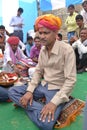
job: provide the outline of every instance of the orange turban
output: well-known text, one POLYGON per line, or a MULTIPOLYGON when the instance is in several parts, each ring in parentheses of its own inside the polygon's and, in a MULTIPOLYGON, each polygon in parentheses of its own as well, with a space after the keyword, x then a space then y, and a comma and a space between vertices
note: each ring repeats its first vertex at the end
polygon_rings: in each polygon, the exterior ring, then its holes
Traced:
POLYGON ((35 26, 35 30, 38 31, 38 29, 42 26, 43 26, 51 30, 59 30, 62 24, 62 22, 60 18, 52 14, 47 14, 45 15, 40 16, 36 19, 35 26))
POLYGON ((8 38, 7 42, 11 45, 18 45, 19 43, 19 38, 15 36, 12 36, 8 38))

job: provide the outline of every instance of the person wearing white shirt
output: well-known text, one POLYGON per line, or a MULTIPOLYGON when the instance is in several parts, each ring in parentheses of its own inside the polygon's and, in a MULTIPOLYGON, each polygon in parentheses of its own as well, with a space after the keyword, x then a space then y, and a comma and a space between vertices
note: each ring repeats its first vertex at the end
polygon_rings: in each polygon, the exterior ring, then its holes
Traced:
POLYGON ((87 67, 87 28, 83 28, 80 33, 80 39, 76 39, 76 40, 72 45, 73 49, 74 48, 76 56, 77 72, 84 72, 86 67, 87 67))
POLYGON ((22 30, 24 23, 23 22, 23 18, 21 16, 23 12, 23 8, 18 8, 17 15, 18 16, 13 16, 11 20, 9 25, 14 28, 13 36, 14 34, 14 36, 18 36, 21 41, 23 42, 23 30, 22 30))
MULTIPOLYGON (((6 44, 7 39, 11 36, 13 36, 13 34, 11 34, 6 30, 4 25, 0 25, 0 47, 4 53, 4 47, 8 48, 7 47, 7 42, 6 44)), ((22 50, 23 52, 25 49, 25 45, 20 39, 19 44, 19 46, 22 50)))
POLYGON ((4 55, 4 59, 3 70, 7 72, 12 72, 13 71, 18 72, 19 71, 16 66, 16 64, 19 60, 23 58, 26 59, 27 58, 19 47, 18 44, 19 46, 19 41, 20 41, 18 37, 14 36, 12 36, 8 38, 6 46, 8 47, 5 47, 4 55))
POLYGON ((85 0, 82 4, 83 10, 81 12, 82 17, 83 15, 84 24, 87 28, 87 0, 85 0))
MULTIPOLYGON (((23 75, 21 74, 22 72, 20 74, 20 69, 17 68, 16 64, 22 60, 24 59, 29 60, 26 58, 28 58, 23 52, 20 48, 19 46, 20 42, 19 38, 15 36, 12 36, 8 38, 5 46, 4 57, 4 62, 2 71, 9 72, 15 72, 19 74, 19 75, 23 75)), ((29 76, 32 77, 33 75, 33 71, 35 70, 30 68, 30 72, 29 76)), ((25 69, 27 70, 25 71, 29 71, 27 69, 27 65, 25 69)), ((24 72, 23 73, 24 75, 24 72)))
MULTIPOLYGON (((24 43, 20 40, 19 42, 19 46, 22 51, 24 52, 25 48, 26 47, 24 43)), ((6 48, 10 45, 6 42, 5 47, 6 48)), ((5 40, 7 41, 7 40, 9 37, 5 40)))

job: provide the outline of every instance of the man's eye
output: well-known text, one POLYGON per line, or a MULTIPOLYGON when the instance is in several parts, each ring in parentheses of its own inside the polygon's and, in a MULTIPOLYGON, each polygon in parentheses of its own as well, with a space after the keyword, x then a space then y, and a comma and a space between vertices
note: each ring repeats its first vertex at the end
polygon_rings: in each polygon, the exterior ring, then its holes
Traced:
POLYGON ((49 34, 51 32, 45 32, 45 34, 49 34))
POLYGON ((39 32, 40 35, 44 34, 45 35, 51 33, 49 32, 39 32))

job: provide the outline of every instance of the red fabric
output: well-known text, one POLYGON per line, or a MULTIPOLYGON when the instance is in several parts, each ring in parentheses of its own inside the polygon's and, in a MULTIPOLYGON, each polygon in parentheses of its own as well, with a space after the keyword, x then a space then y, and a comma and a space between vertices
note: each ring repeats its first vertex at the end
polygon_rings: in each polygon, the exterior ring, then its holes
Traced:
POLYGON ((11 45, 18 45, 19 43, 19 38, 15 36, 12 36, 8 38, 7 42, 11 45))
POLYGON ((47 21, 43 20, 41 20, 38 25, 38 29, 39 28, 43 26, 51 30, 58 30, 59 29, 58 26, 54 25, 53 25, 47 21))

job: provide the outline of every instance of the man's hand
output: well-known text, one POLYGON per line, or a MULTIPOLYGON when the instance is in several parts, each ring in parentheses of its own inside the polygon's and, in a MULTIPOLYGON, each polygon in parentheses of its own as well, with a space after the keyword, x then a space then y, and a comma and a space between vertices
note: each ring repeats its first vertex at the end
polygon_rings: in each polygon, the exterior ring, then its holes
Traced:
POLYGON ((32 105, 33 98, 33 94, 31 92, 27 92, 20 98, 20 102, 22 106, 26 108, 28 104, 29 101, 30 105, 32 105))
POLYGON ((22 28, 24 26, 22 25, 24 24, 20 23, 18 24, 17 25, 17 26, 22 28))
POLYGON ((76 41, 79 39, 75 36, 74 36, 70 38, 70 43, 71 45, 76 41))
POLYGON ((31 59, 33 60, 33 61, 37 63, 38 63, 38 59, 39 58, 35 57, 31 59))
POLYGON ((44 106, 41 112, 41 114, 40 121, 41 119, 44 123, 47 117, 48 117, 48 121, 49 123, 52 119, 53 122, 54 118, 54 114, 57 107, 56 105, 51 102, 50 102, 44 106))

